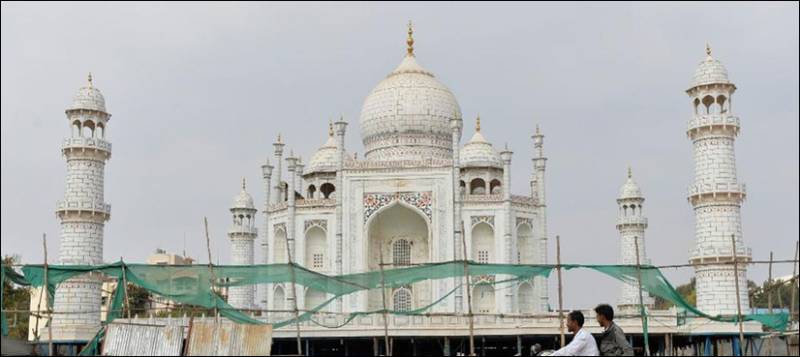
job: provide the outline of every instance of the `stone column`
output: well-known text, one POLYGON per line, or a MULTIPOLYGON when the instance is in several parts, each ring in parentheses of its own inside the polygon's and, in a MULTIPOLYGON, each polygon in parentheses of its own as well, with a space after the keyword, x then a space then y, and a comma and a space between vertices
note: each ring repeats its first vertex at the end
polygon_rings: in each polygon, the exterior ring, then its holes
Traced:
MULTIPOLYGON (((450 124, 452 131, 452 150, 453 154, 452 165, 452 172, 453 188, 452 192, 453 198, 453 230, 454 234, 453 245, 453 256, 454 260, 459 260, 463 259, 462 231, 463 225, 461 213, 461 202, 462 198, 460 192, 460 150, 459 145, 463 127, 462 120, 456 115, 450 120, 450 124)), ((455 311, 459 312, 463 311, 463 299, 465 292, 465 287, 456 291, 455 296, 455 311)), ((454 287, 464 280, 460 277, 454 277, 454 287)))
MULTIPOLYGON (((511 194, 511 161, 513 153, 506 147, 500 154, 503 164, 503 188, 502 186, 503 199, 504 239, 504 263, 511 264, 516 264, 515 254, 514 253, 516 246, 513 237, 516 236, 512 233, 513 227, 512 219, 511 194)), ((509 313, 514 311, 513 304, 515 293, 514 289, 505 289, 505 312, 509 313)))
MULTIPOLYGON (((547 226, 545 176, 547 158, 543 155, 543 136, 537 124, 536 132, 532 137, 534 144, 533 173, 531 186, 537 213, 536 226, 534 230, 534 235, 539 242, 539 258, 537 264, 548 264, 548 239, 547 226)), ((549 292, 548 283, 548 279, 543 277, 534 277, 534 291, 539 301, 536 312, 544 312, 548 311, 548 298, 549 292)))
MULTIPOLYGON (((261 166, 262 170, 262 175, 264 186, 264 200, 263 217, 264 221, 262 235, 262 264, 269 264, 270 259, 269 248, 270 237, 269 228, 269 207, 271 203, 271 179, 273 167, 267 158, 266 163, 261 166)), ((271 289, 271 284, 259 284, 259 302, 261 307, 265 309, 268 308, 267 300, 269 289, 271 289)))
POLYGON ((279 203, 283 201, 283 195, 281 194, 283 189, 282 184, 282 156, 285 144, 283 142, 280 134, 279 134, 275 143, 273 143, 274 149, 274 154, 276 161, 276 167, 275 180, 272 197, 273 203, 279 203))
MULTIPOLYGON (((347 123, 341 118, 334 123, 335 128, 337 148, 336 163, 335 210, 336 228, 335 245, 336 249, 335 264, 335 273, 339 275, 343 274, 343 209, 342 205, 345 198, 345 190, 343 186, 344 162, 344 152, 345 134, 347 123)), ((343 312, 343 303, 341 298, 336 299, 336 312, 343 312)))

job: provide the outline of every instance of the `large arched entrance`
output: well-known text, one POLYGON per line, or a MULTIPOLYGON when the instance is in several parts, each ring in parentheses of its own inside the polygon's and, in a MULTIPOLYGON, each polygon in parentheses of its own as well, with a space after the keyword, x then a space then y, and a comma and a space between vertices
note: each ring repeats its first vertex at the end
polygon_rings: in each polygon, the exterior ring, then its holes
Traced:
MULTIPOLYGON (((370 271, 379 271, 381 258, 386 265, 383 269, 401 268, 430 261, 429 238, 429 227, 424 215, 414 208, 400 202, 396 202, 375 213, 367 223, 367 256, 365 260, 370 271)), ((410 304, 403 304, 402 309, 409 309, 419 307, 430 303, 430 282, 426 281, 412 284, 408 286, 386 290, 387 308, 393 308, 394 303, 393 298, 397 296, 398 290, 404 289, 401 293, 404 297, 410 292, 410 304)), ((380 289, 368 292, 368 309, 382 309, 381 294, 380 289)))

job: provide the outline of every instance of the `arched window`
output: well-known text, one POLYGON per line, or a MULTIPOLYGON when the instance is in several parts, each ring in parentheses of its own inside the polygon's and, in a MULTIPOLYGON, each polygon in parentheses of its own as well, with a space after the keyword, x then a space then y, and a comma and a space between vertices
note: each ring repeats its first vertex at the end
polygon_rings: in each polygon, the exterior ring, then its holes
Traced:
POLYGON ((83 132, 82 136, 86 138, 92 138, 94 134, 95 127, 94 123, 90 120, 88 120, 83 123, 82 128, 83 126, 83 132))
POLYGON ((699 98, 695 98, 693 102, 694 115, 695 114, 701 114, 699 110, 701 102, 699 98))
POLYGON ((286 232, 283 230, 277 230, 274 236, 273 252, 274 258, 274 263, 279 264, 287 262, 286 239, 286 232))
POLYGON ((313 185, 309 185, 307 192, 308 192, 307 195, 309 199, 313 199, 316 191, 316 187, 312 184, 313 185))
POLYGON ((495 304, 495 293, 494 289, 491 285, 483 283, 485 284, 479 284, 474 288, 473 293, 473 299, 474 299, 477 312, 482 313, 490 313, 494 312, 495 304))
POLYGON ((479 194, 486 194, 486 185, 484 180, 480 178, 474 178, 470 183, 470 194, 476 195, 479 194))
POLYGON ((396 311, 410 311, 412 307, 412 295, 410 290, 406 287, 402 287, 395 290, 393 294, 393 309, 396 311))
POLYGON ((273 296, 273 308, 276 310, 283 310, 285 305, 285 295, 282 287, 278 286, 277 288, 276 286, 273 296))
POLYGON ((706 114, 712 114, 711 109, 711 107, 714 103, 714 97, 708 95, 703 98, 702 103, 704 105, 706 114))
POLYGON ((306 310, 311 310, 316 307, 324 303, 326 299, 326 294, 322 291, 317 290, 313 289, 308 289, 306 293, 305 304, 306 310))
POLYGON ((535 307, 533 288, 529 282, 525 282, 520 285, 518 291, 518 305, 520 313, 529 314, 534 312, 534 305, 535 307))
POLYGON ((395 266, 406 266, 411 264, 411 246, 409 241, 405 239, 399 239, 394 241, 392 245, 392 261, 395 266))
POLYGON ((472 249, 473 259, 480 263, 489 263, 493 261, 493 254, 494 232, 492 227, 486 223, 479 223, 472 229, 472 249))
POLYGON ((333 184, 329 183, 325 183, 320 186, 320 191, 323 195, 324 198, 332 198, 331 195, 335 191, 335 187, 333 184))
POLYGON ((313 226, 306 232, 305 267, 316 271, 323 270, 325 266, 324 257, 324 253, 326 249, 326 234, 324 230, 317 226, 313 226))
POLYGON ((717 95, 716 101, 719 106, 720 109, 720 113, 726 113, 727 111, 727 102, 726 104, 727 98, 723 95, 719 95, 718 97, 717 95))
POLYGON ((462 180, 460 180, 459 183, 459 193, 463 196, 466 192, 466 183, 462 180))
POLYGON ((495 179, 490 182, 490 193, 493 194, 497 194, 501 193, 501 183, 499 180, 495 179))
POLYGON ((531 227, 528 223, 519 225, 517 229, 517 241, 518 259, 518 263, 523 264, 535 264, 536 246, 531 227))
POLYGON ((103 139, 105 130, 104 126, 102 123, 98 123, 97 125, 97 129, 95 133, 97 138, 99 138, 103 139))
POLYGON ((75 120, 72 124, 72 137, 79 136, 81 135, 81 124, 79 120, 75 120))

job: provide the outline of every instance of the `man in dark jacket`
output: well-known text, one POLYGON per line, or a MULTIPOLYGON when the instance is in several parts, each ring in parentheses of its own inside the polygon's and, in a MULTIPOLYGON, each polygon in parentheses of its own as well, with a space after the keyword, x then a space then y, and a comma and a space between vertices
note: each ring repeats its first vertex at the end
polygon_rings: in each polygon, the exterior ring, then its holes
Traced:
POLYGON ((605 329, 599 339, 598 344, 601 356, 634 356, 633 349, 626 339, 623 330, 613 322, 614 314, 613 308, 606 304, 599 304, 594 310, 596 314, 596 319, 600 325, 605 329))

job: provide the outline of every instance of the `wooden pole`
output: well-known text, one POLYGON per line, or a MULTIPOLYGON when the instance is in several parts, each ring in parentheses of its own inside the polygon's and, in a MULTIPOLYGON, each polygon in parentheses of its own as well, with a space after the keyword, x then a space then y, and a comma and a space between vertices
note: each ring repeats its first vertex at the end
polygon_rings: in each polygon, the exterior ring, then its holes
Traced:
POLYGON ((740 291, 738 275, 738 259, 736 249, 735 235, 731 234, 732 247, 733 251, 733 261, 734 275, 736 294, 737 312, 737 316, 739 328, 739 335, 740 341, 739 345, 741 354, 744 356, 746 351, 745 352, 744 345, 743 322, 742 315, 740 297, 740 291))
MULTIPOLYGON (((40 318, 42 314, 41 306, 43 298, 43 296, 47 293, 46 286, 43 286, 39 293, 39 296, 37 304, 36 313, 36 317, 34 329, 34 337, 37 341, 41 340, 39 333, 39 326, 40 318)), ((45 238, 45 234, 43 232, 43 242, 45 238)), ((46 257, 43 263, 46 264, 46 257)))
POLYGON ((556 235, 556 253, 557 265, 558 295, 558 308, 560 339, 560 347, 564 347, 565 343, 564 319, 563 308, 563 303, 562 280, 562 273, 560 251, 560 236, 556 235))
POLYGON ((796 299, 798 290, 797 283, 799 281, 797 276, 798 260, 798 250, 800 247, 800 242, 796 241, 795 248, 795 254, 794 259, 792 276, 795 282, 789 284, 794 285, 791 289, 791 295, 790 306, 791 306, 790 313, 791 311, 790 322, 793 318, 796 322, 798 320, 796 299))
POLYGON ((48 328, 48 344, 49 356, 54 356, 53 338, 52 329, 53 315, 53 311, 50 307, 54 302, 49 301, 50 298, 49 293, 48 268, 48 257, 46 239, 46 233, 43 233, 44 260, 44 278, 43 293, 48 294, 48 313, 49 317, 48 328))
MULTIPOLYGON (((208 227, 207 217, 204 217, 204 227, 206 240, 207 244, 208 262, 208 266, 210 274, 210 288, 213 290, 215 283, 215 275, 213 270, 213 266, 211 250, 210 245, 210 238, 209 234, 208 227)), ((219 312, 215 301, 214 313, 215 317, 215 322, 219 324, 219 312)))
POLYGON ((388 323, 387 304, 386 295, 385 280, 383 264, 382 243, 379 246, 379 253, 380 255, 379 262, 381 278, 381 284, 382 300, 383 312, 384 338, 386 355, 391 357, 392 353, 390 347, 388 332, 388 323))
POLYGON ((635 236, 634 241, 636 253, 637 279, 638 286, 639 300, 641 318, 643 333, 644 346, 644 350, 645 356, 650 356, 649 340, 648 331, 648 325, 646 311, 643 302, 643 296, 641 280, 642 280, 641 270, 640 255, 639 245, 638 242, 639 238, 635 236))
POLYGON ((469 356, 475 356, 474 329, 474 319, 472 307, 471 296, 470 279, 469 272, 468 257, 466 245, 465 234, 463 234, 463 227, 462 225, 462 230, 461 239, 463 252, 464 276, 465 281, 464 285, 466 290, 467 303, 468 311, 469 333, 469 356))
POLYGON ((297 300, 296 284, 296 280, 294 266, 293 262, 292 255, 289 243, 288 234, 285 239, 286 239, 286 245, 288 264, 290 271, 291 282, 291 286, 293 301, 293 309, 295 321, 296 332, 297 354, 299 355, 303 355, 300 328, 299 314, 297 300))
MULTIPOLYGON (((770 251, 770 258, 768 270, 767 290, 768 298, 768 314, 772 314, 773 310, 772 297, 772 290, 774 286, 772 283, 772 277, 773 257, 773 253, 774 252, 770 251)), ((770 334, 770 338, 767 339, 768 344, 767 345, 767 355, 770 356, 772 355, 772 339, 770 334)))
POLYGON ((125 302, 127 309, 127 317, 129 324, 131 321, 131 309, 128 291, 127 287, 126 268, 124 261, 122 257, 120 257, 120 261, 122 266, 122 282, 124 290, 124 294, 125 302))

